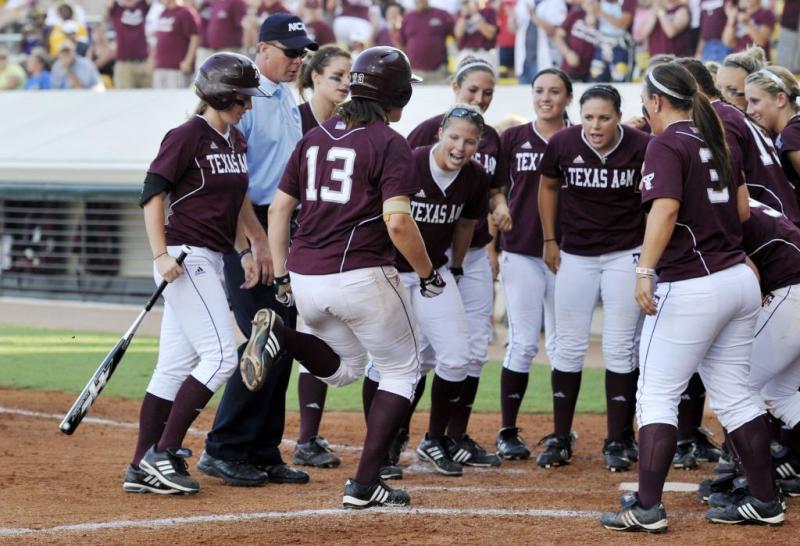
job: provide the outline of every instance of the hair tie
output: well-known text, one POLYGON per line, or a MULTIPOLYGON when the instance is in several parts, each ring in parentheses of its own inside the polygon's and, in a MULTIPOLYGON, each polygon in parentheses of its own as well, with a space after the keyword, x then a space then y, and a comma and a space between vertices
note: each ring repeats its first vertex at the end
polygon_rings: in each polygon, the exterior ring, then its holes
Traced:
POLYGON ((481 59, 476 59, 475 61, 470 61, 461 67, 457 69, 457 70, 454 76, 456 80, 467 70, 478 67, 485 69, 491 72, 492 76, 496 78, 496 74, 494 69, 488 62, 481 59))
POLYGON ((679 100, 686 101, 691 101, 694 95, 689 95, 689 96, 678 93, 670 89, 656 80, 655 76, 653 75, 654 69, 647 74, 648 79, 653 85, 655 87, 663 93, 672 97, 679 100))

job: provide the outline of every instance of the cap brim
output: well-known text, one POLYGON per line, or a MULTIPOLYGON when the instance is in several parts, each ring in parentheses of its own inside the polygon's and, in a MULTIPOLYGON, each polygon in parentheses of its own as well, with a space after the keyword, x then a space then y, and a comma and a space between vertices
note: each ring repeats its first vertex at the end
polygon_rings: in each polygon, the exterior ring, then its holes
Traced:
POLYGON ((415 74, 412 73, 411 78, 411 83, 420 83, 424 81, 423 78, 420 77, 415 74))
POLYGON ((319 44, 318 44, 306 36, 298 36, 287 39, 278 41, 284 46, 289 49, 299 49, 304 48, 308 49, 312 51, 317 51, 319 48, 319 44))

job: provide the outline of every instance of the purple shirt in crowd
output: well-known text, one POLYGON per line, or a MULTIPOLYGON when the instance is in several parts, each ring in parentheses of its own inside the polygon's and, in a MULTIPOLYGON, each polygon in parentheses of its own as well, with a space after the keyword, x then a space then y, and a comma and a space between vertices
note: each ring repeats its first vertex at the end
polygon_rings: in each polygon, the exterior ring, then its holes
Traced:
POLYGON ((158 153, 147 171, 172 182, 165 228, 167 245, 187 244, 207 248, 225 254, 233 252, 239 213, 248 187, 248 170, 246 157, 247 143, 242 133, 232 126, 227 137, 217 132, 202 116, 196 116, 166 133, 158 153))
POLYGON ((787 179, 792 186, 795 193, 796 200, 800 203, 800 174, 795 169, 788 156, 788 152, 796 151, 800 150, 800 116, 796 115, 790 119, 775 141, 775 146, 781 160, 782 166, 787 179))
POLYGON ((679 121, 671 124, 650 142, 646 153, 642 179, 642 201, 644 210, 649 210, 652 201, 661 198, 670 198, 680 201, 677 221, 669 242, 656 268, 659 282, 673 282, 709 275, 744 262, 746 257, 741 249, 742 230, 737 207, 737 190, 742 177, 731 177, 723 191, 715 192, 711 172, 711 152, 691 121, 679 121))
MULTIPOLYGON (((671 38, 667 37, 659 22, 657 20, 649 39, 649 50, 651 57, 660 54, 672 54, 678 57, 691 57, 692 53, 690 45, 691 39, 691 25, 687 25, 685 29, 671 38)), ((668 18, 672 19, 679 10, 688 10, 687 5, 679 5, 666 10, 668 18)))
POLYGON ((360 18, 368 21, 370 20, 369 13, 370 8, 373 4, 372 0, 341 0, 341 12, 338 16, 347 16, 360 18))
POLYGON ((188 50, 190 38, 199 33, 199 17, 192 7, 177 6, 163 11, 159 19, 157 25, 155 53, 155 68, 178 70, 188 50))
POLYGON ((115 2, 108 10, 108 17, 115 31, 117 48, 115 57, 119 61, 146 61, 148 56, 148 46, 145 31, 145 21, 150 5, 144 0, 140 0, 133 7, 127 8, 115 2))
MULTIPOLYGON (((457 42, 458 49, 478 49, 489 50, 495 47, 497 35, 490 39, 485 37, 478 29, 477 24, 476 26, 469 17, 465 23, 463 36, 457 42)), ((493 7, 487 7, 479 11, 485 22, 493 26, 497 26, 497 14, 493 7)))
POLYGON ((404 46, 412 68, 423 70, 435 70, 447 61, 446 37, 453 34, 454 21, 450 14, 437 8, 430 8, 424 11, 411 11, 404 15, 400 32, 400 39, 404 46))
POLYGON ((323 275, 394 263, 395 251, 383 219, 383 202, 392 197, 411 196, 420 190, 420 182, 415 176, 411 150, 404 138, 381 121, 362 127, 348 129, 340 117, 336 116, 302 137, 289 160, 278 188, 301 202, 297 232, 292 240, 287 266, 290 271, 308 275, 323 275), (310 189, 308 181, 310 164, 314 187, 310 189))
POLYGON ((700 38, 706 42, 715 40, 720 42, 727 21, 727 17, 725 13, 725 0, 701 0, 700 5, 701 12, 700 27, 700 38))
POLYGON ((800 283, 800 229, 779 212, 751 198, 750 203, 751 216, 743 225, 743 249, 755 264, 759 272, 762 293, 767 294, 776 289, 800 283))
POLYGON ((501 136, 502 149, 507 158, 505 162, 507 168, 505 176, 508 184, 508 205, 513 224, 512 231, 501 234, 501 250, 542 258, 543 250, 543 240, 542 227, 538 211, 538 195, 540 179, 539 166, 548 142, 536 130, 532 121, 526 124, 508 128, 501 136))
MULTIPOLYGON (((456 177, 443 192, 434 180, 430 168, 431 152, 435 145, 416 148, 413 152, 415 179, 421 183, 421 189, 411 197, 412 215, 419 229, 434 268, 444 267, 448 260, 446 252, 452 245, 456 222, 460 218, 479 220, 487 215, 486 174, 483 168, 474 160, 467 161, 456 177)), ((414 270, 401 254, 397 252, 395 264, 399 272, 410 272, 414 270)))
POLYGON ((570 11, 561 26, 566 34, 566 45, 579 56, 579 66, 571 66, 566 60, 562 60, 560 68, 574 79, 582 79, 589 75, 591 64, 596 46, 599 42, 599 32, 596 25, 592 27, 585 22, 586 12, 579 7, 570 11))
POLYGON ((208 46, 212 49, 233 48, 241 48, 243 43, 243 32, 242 21, 246 15, 248 7, 244 0, 212 0, 206 37, 208 46))
POLYGON ((561 236, 560 246, 564 252, 584 256, 596 256, 611 252, 636 248, 642 244, 645 218, 640 206, 639 184, 641 177, 641 169, 650 136, 630 127, 619 126, 622 137, 613 149, 602 157, 585 139, 581 124, 558 131, 548 143, 540 164, 541 174, 561 181, 559 209, 561 236))
MULTIPOLYGON (((497 132, 493 127, 486 125, 477 151, 472 158, 482 165, 488 176, 488 189, 495 189, 502 188, 505 183, 504 175, 505 167, 501 164, 504 160, 504 156, 501 150, 500 138, 497 132)), ((430 145, 438 141, 438 130, 445 114, 440 114, 424 121, 409 134, 407 139, 412 149, 417 147, 430 145)), ((476 227, 470 247, 475 248, 483 247, 491 241, 486 218, 481 218, 476 227)))

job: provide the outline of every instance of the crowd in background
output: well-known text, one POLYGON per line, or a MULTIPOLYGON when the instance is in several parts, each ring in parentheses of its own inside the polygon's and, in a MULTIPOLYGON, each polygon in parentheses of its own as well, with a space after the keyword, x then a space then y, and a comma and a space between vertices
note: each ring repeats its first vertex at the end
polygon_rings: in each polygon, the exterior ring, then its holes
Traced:
POLYGON ((458 60, 469 54, 486 59, 496 66, 500 76, 527 83, 538 70, 551 66, 560 67, 576 81, 625 82, 636 78, 650 56, 661 54, 698 57, 704 61, 721 61, 728 55, 754 44, 762 47, 770 58, 796 73, 800 71, 800 0, 112 0, 108 5, 94 7, 71 0, 0 0, 0 89, 175 88, 188 87, 195 67, 211 54, 220 51, 255 52, 258 26, 270 14, 289 11, 301 17, 310 36, 321 44, 337 43, 355 53, 373 45, 390 45, 406 50, 414 70, 429 83, 445 83, 458 60))

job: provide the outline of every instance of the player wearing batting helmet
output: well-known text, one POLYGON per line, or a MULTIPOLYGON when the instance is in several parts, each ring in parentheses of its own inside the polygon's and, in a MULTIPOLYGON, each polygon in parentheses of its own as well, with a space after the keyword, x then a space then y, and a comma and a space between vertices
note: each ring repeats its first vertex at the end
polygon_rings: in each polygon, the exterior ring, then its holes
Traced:
POLYGON ((233 53, 221 53, 210 56, 199 69, 195 82, 196 93, 202 101, 195 116, 166 134, 158 154, 149 167, 141 197, 148 239, 154 256, 153 268, 156 285, 165 280, 170 283, 163 293, 165 306, 161 329, 158 360, 142 404, 139 433, 135 453, 125 475, 124 488, 128 492, 177 493, 191 494, 199 491, 199 483, 188 474, 184 460, 192 452, 182 447, 184 436, 199 412, 236 369, 238 362, 233 324, 230 320, 226 293, 219 281, 224 253, 240 252, 246 286, 253 286, 258 280, 256 266, 242 231, 237 229, 248 183, 245 138, 234 126, 251 106, 251 98, 266 96, 260 85, 258 69, 247 57, 233 53), (180 267, 175 260, 183 243, 193 249, 180 267), (165 194, 169 197, 168 223, 164 215, 165 194))

